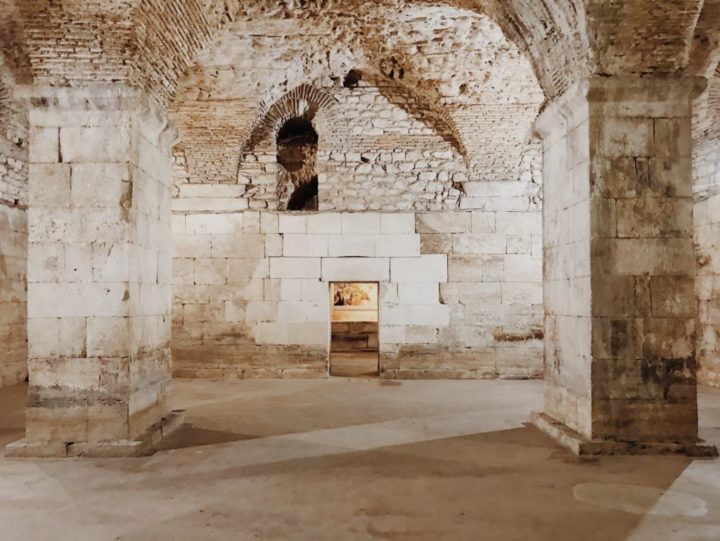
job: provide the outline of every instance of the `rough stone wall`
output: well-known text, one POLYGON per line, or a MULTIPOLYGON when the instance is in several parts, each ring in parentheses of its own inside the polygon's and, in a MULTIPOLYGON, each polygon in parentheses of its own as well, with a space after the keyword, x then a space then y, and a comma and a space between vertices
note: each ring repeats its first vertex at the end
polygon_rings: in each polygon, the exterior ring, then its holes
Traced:
POLYGON ((0 79, 0 347, 3 353, 0 363, 0 387, 23 381, 27 375, 27 334, 26 330, 27 310, 26 299, 27 231, 27 183, 28 135, 27 112, 11 95, 13 81, 0 79))
POLYGON ((173 210, 174 274, 173 348, 176 375, 183 377, 307 377, 327 375, 330 327, 329 281, 377 281, 381 283, 380 334, 381 368, 386 377, 537 377, 542 371, 542 318, 540 213, 519 183, 477 183, 474 199, 484 210, 451 211, 427 213, 360 213, 332 212, 301 214, 233 210, 234 198, 222 185, 182 186, 173 210), (193 211, 183 209, 183 199, 187 195, 195 199, 193 211), (216 207, 223 198, 229 204, 223 212, 216 207), (198 208, 204 198, 213 209, 198 208))
MULTIPOLYGON (((338 35, 336 29, 349 22, 341 15, 336 21, 296 19, 233 22, 225 36, 202 54, 182 85, 172 111, 182 132, 190 182, 235 183, 239 147, 255 161, 260 150, 273 152, 270 132, 262 145, 251 133, 277 105, 281 112, 300 96, 294 95, 299 88, 308 87, 318 93, 329 94, 332 105, 322 102, 319 108, 332 117, 327 130, 318 130, 327 152, 352 153, 426 147, 453 153, 451 175, 464 169, 472 180, 518 180, 520 157, 529 139, 531 124, 544 98, 527 61, 488 17, 460 9, 407 6, 386 20, 372 19, 364 22, 369 34, 363 47, 353 47, 346 34, 338 35), (347 88, 342 85, 350 70, 361 72, 360 86, 347 88), (377 48, 387 40, 387 49, 377 48)), ((306 100, 316 107, 318 100, 312 97, 306 100)), ((377 177, 383 172, 378 169, 372 174, 377 177)))
POLYGON ((696 103, 696 113, 693 138, 694 142, 694 165, 695 199, 694 215, 695 225, 695 240, 698 257, 697 293, 698 299, 698 361, 700 365, 699 377, 701 382, 720 387, 720 157, 718 149, 720 148, 720 71, 710 80, 708 90, 696 103))

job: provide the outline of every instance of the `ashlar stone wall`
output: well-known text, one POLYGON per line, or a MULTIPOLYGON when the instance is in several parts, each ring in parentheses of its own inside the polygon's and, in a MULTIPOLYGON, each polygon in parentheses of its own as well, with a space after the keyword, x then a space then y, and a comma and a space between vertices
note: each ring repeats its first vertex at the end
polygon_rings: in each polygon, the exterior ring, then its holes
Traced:
POLYGON ((697 253, 697 275, 696 286, 698 301, 698 336, 697 353, 699 365, 699 380, 703 383, 720 387, 720 119, 720 71, 714 77, 710 78, 707 90, 696 103, 696 115, 693 127, 695 200, 694 210, 695 230, 695 241, 697 253))
POLYGON ((180 185, 180 197, 173 201, 174 270, 173 331, 174 373, 180 377, 314 377, 326 375, 330 335, 330 281, 377 281, 381 284, 380 329, 381 368, 383 376, 404 378, 427 377, 539 377, 542 372, 542 315, 541 222, 539 208, 527 194, 528 186, 519 182, 489 183, 472 187, 474 209, 433 212, 361 212, 282 213, 234 209, 239 186, 209 185, 180 185))
POLYGON ((126 441, 137 437, 166 413, 166 393, 170 381, 171 231, 170 226, 171 172, 170 145, 173 136, 165 121, 138 91, 124 87, 48 91, 40 97, 27 88, 31 123, 28 299, 29 364, 31 376, 27 417, 27 441, 88 444, 112 440, 126 441))

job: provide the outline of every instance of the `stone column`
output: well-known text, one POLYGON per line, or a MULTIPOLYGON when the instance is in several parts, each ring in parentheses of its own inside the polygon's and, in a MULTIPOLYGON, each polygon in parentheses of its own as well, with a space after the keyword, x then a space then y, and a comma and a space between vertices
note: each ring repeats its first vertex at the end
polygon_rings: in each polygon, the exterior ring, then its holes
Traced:
POLYGON ((77 89, 24 88, 19 92, 30 108, 29 190, 28 325, 30 387, 26 420, 26 439, 8 447, 8 454, 18 456, 123 456, 148 452, 153 441, 174 425, 178 415, 169 415, 167 393, 171 378, 170 334, 171 280, 170 184, 171 180, 170 146, 175 136, 162 115, 150 106, 142 93, 126 87, 98 86, 77 89))
POLYGON ((580 454, 677 452, 696 455, 714 453, 714 449, 698 442, 695 345, 696 303, 694 288, 696 269, 693 243, 691 135, 692 100, 704 89, 704 78, 612 78, 590 78, 550 104, 537 121, 536 129, 544 142, 544 266, 546 386, 544 414, 534 415, 534 422, 580 454))

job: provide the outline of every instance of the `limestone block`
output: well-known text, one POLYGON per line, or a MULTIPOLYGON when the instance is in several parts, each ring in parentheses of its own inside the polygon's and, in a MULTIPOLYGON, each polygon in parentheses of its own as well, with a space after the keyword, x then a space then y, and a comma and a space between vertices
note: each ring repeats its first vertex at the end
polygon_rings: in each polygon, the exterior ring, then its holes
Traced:
POLYGON ((123 283, 92 283, 88 284, 76 283, 63 284, 45 283, 37 283, 28 289, 28 318, 66 317, 126 316, 129 308, 127 286, 123 283))
POLYGON ((328 235, 318 234, 285 234, 283 238, 283 256, 288 257, 324 257, 328 256, 328 235))
POLYGON ((227 283, 235 285, 246 283, 251 280, 261 279, 269 277, 269 260, 264 258, 231 258, 227 260, 227 283))
POLYGON ((185 214, 173 214, 171 217, 171 229, 173 233, 183 234, 186 232, 185 221, 185 214))
POLYGON ((542 234, 542 214, 539 212, 498 212, 496 215, 496 229, 498 233, 509 235, 521 235, 542 234))
POLYGON ((245 319, 247 323, 275 321, 277 314, 278 303, 267 301, 252 301, 247 303, 245 311, 245 319))
MULTIPOLYGON (((532 254, 533 245, 532 240, 532 236, 528 235, 522 236, 506 236, 507 250, 507 254, 532 254)), ((541 250, 541 244, 538 248, 541 250)))
POLYGON ((174 198, 172 201, 172 211, 205 212, 241 211, 249 208, 249 203, 247 199, 241 198, 194 198, 184 197, 182 198, 174 198))
POLYGON ((379 342, 382 344, 404 344, 406 340, 405 335, 406 325, 387 325, 383 324, 380 328, 379 335, 379 342))
POLYGON ((227 184, 194 184, 186 183, 180 185, 179 194, 181 198, 241 198, 245 192, 245 187, 241 185, 227 184))
POLYGON ((226 283, 228 274, 227 263, 227 259, 221 258, 211 258, 207 259, 200 259, 196 261, 195 268, 195 283, 198 284, 217 285, 226 283))
POLYGON ((380 257, 384 256, 391 257, 415 257, 421 255, 421 248, 420 235, 410 234, 384 234, 376 237, 375 242, 376 247, 375 254, 380 257))
POLYGON ((448 233, 449 234, 424 234, 420 235, 421 239, 421 254, 448 254, 452 252, 453 235, 448 233))
POLYGON ((543 285, 541 281, 535 282, 524 282, 502 283, 502 304, 541 304, 543 301, 543 285))
POLYGON ((440 284, 440 302, 447 305, 470 304, 501 304, 502 300, 502 284, 499 282, 449 282, 440 284))
POLYGON ((129 355, 130 331, 129 318, 123 317, 91 317, 87 319, 87 357, 120 357, 129 355))
POLYGON ((496 213, 483 211, 472 211, 471 220, 471 227, 472 233, 477 234, 496 233, 496 213))
POLYGON ((380 284, 379 298, 379 302, 381 306, 395 305, 399 303, 398 292, 398 288, 397 284, 385 282, 380 284))
MULTIPOLYGON (((281 300, 281 286, 282 280, 278 279, 264 279, 263 282, 263 295, 260 300, 273 301, 277 301, 281 300)), ((268 262, 268 275, 269 273, 269 260, 268 262)))
POLYGON ((696 306, 695 291, 695 282, 692 277, 682 276, 660 276, 651 278, 651 291, 652 313, 653 317, 669 317, 690 318, 694 315, 696 306))
POLYGON ((411 234, 415 233, 415 217, 414 213, 385 213, 381 215, 381 233, 386 234, 411 234))
POLYGON ((330 338, 330 325, 326 322, 318 322, 311 321, 307 322, 287 323, 287 345, 310 346, 329 346, 330 338))
POLYGON ((652 238, 665 237, 692 236, 693 227, 693 205, 691 199, 669 198, 648 198, 621 200, 617 201, 617 237, 633 238, 648 237, 652 238))
POLYGON ((341 214, 337 213, 322 213, 318 214, 312 214, 307 216, 307 232, 311 234, 340 234, 342 231, 341 218, 341 214))
POLYGON ((191 285, 195 283, 195 260, 191 258, 176 258, 173 262, 173 278, 172 283, 175 285, 191 285))
POLYGON ((417 233, 467 233, 471 231, 471 213, 467 212, 439 212, 437 213, 420 213, 416 214, 416 229, 417 233))
POLYGON ((305 215, 287 214, 279 214, 279 232, 284 233, 305 234, 307 231, 307 218, 305 215))
POLYGON ((277 321, 282 322, 316 322, 329 321, 329 316, 330 308, 328 302, 296 301, 280 301, 277 306, 277 321))
POLYGON ((212 235, 182 234, 173 234, 173 251, 174 257, 195 257, 199 258, 206 257, 211 257, 212 243, 212 235))
POLYGON ((260 213, 261 229, 261 233, 268 233, 275 234, 279 233, 279 219, 278 215, 274 213, 263 212, 260 213))
POLYGON ((457 234, 453 235, 453 253, 460 254, 502 254, 506 253, 506 236, 503 234, 457 234))
POLYGON ((280 300, 285 301, 298 301, 302 300, 302 289, 303 279, 280 279, 280 300))
POLYGON ((340 235, 329 235, 329 257, 374 257, 376 254, 376 241, 377 235, 365 234, 344 234, 340 235))
POLYGON ((286 323, 267 322, 259 322, 255 329, 255 342, 259 345, 286 345, 288 342, 288 335, 287 333, 288 327, 286 323))
POLYGON ((462 183, 465 192, 468 197, 513 197, 522 196, 527 188, 527 183, 518 181, 470 181, 462 183))
POLYGON ((301 300, 323 303, 327 305, 330 299, 330 291, 327 283, 319 280, 302 280, 301 285, 301 300))
POLYGON ((654 124, 652 119, 639 117, 616 117, 600 123, 598 148, 601 148, 604 156, 613 157, 632 156, 636 157, 649 156, 652 149, 654 124))
POLYGON ((265 234, 265 253, 266 257, 273 257, 282 256, 283 244, 283 236, 279 234, 265 234))
POLYGON ((236 213, 234 214, 188 214, 186 217, 186 232, 192 234, 233 234, 242 232, 243 213, 236 213))
POLYGON ((448 258, 448 281, 453 282, 499 282, 503 280, 505 256, 481 255, 450 255, 448 258))
POLYGON ((390 278, 390 260, 387 258, 357 258, 350 257, 346 258, 326 258, 322 259, 322 281, 350 281, 354 280, 363 281, 388 281, 390 278))
POLYGON ((594 258, 611 272, 620 275, 624 274, 639 275, 691 275, 694 271, 688 263, 694 260, 693 242, 689 239, 625 239, 611 240, 604 242, 596 241, 593 252, 594 258))
POLYGON ((440 304, 439 284, 435 283, 398 283, 398 300, 400 304, 422 305, 429 304, 440 304))
POLYGON ((28 354, 30 358, 58 357, 59 353, 59 334, 60 318, 38 318, 34 317, 28 319, 27 330, 28 328, 28 354))
POLYGON ((65 250, 64 261, 65 267, 62 278, 62 282, 77 282, 88 283, 93 281, 93 246, 85 244, 65 244, 65 250))
POLYGON ((381 223, 380 214, 360 213, 343 213, 341 216, 342 234, 377 234, 381 232, 381 223))
POLYGON ((516 255, 510 254, 505 256, 504 267, 504 280, 507 282, 525 282, 542 281, 542 262, 525 254, 516 255))
POLYGON ((433 283, 446 282, 448 278, 448 263, 447 256, 441 255, 424 255, 417 258, 391 258, 391 277, 392 281, 400 283, 433 283))
POLYGON ((65 164, 40 164, 32 163, 29 167, 29 201, 31 206, 54 208, 52 207, 66 208, 70 207, 71 201, 70 166, 65 164))
POLYGON ((402 304, 400 305, 387 307, 383 310, 382 317, 384 325, 404 325, 449 326, 450 317, 449 307, 444 305, 414 305, 402 304))
POLYGON ((298 258, 272 257, 270 260, 270 278, 321 278, 321 258, 298 258))
POLYGON ((30 130, 29 161, 34 164, 39 163, 56 163, 60 162, 59 141, 59 129, 56 127, 42 127, 32 126, 30 130))
POLYGON ((265 256, 265 236, 257 234, 218 234, 212 236, 211 242, 212 244, 211 255, 215 258, 261 258, 265 256))
POLYGON ((127 164, 99 164, 94 163, 90 164, 72 164, 72 203, 73 207, 98 208, 112 208, 130 204, 130 173, 127 164))
POLYGON ((28 246, 27 275, 28 282, 58 282, 61 280, 65 270, 65 263, 64 258, 65 254, 64 245, 57 243, 44 243, 31 242, 28 246))
POLYGON ((95 163, 123 161, 130 151, 130 134, 127 126, 94 126, 90 127, 60 127, 60 152, 63 162, 72 163, 95 163))

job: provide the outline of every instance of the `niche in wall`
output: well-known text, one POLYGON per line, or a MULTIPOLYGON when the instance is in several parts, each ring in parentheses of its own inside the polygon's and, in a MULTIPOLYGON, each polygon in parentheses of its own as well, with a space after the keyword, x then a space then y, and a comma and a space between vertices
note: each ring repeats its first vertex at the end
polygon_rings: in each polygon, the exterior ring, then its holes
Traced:
POLYGON ((318 136, 311 122, 307 118, 296 117, 288 120, 282 125, 278 133, 277 140, 278 184, 277 189, 279 210, 303 211, 318 210, 318 193, 317 158, 318 136))

